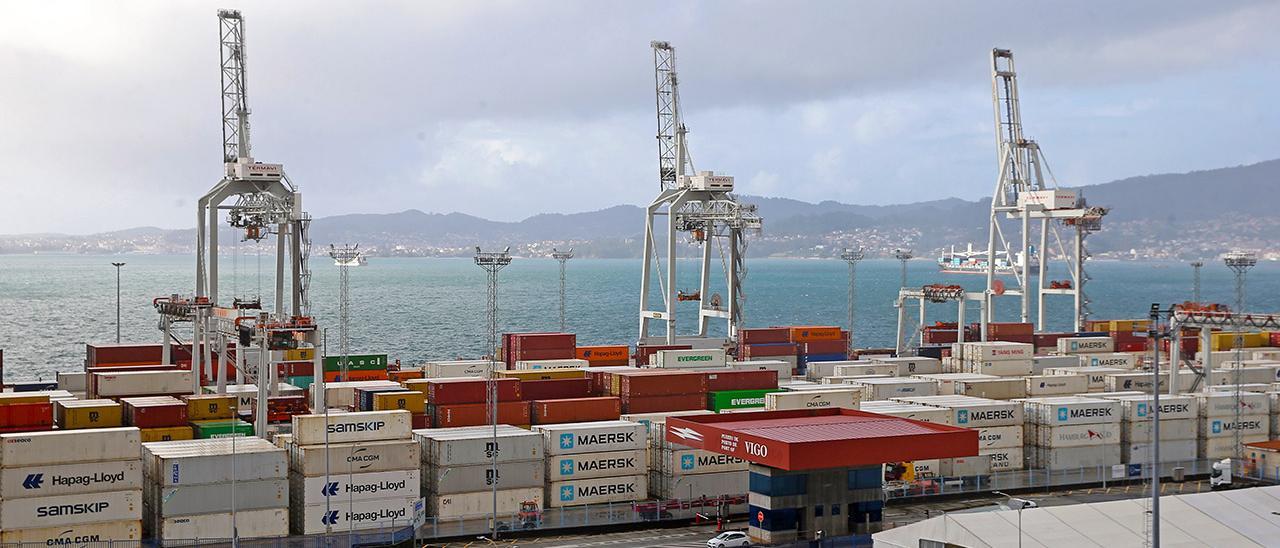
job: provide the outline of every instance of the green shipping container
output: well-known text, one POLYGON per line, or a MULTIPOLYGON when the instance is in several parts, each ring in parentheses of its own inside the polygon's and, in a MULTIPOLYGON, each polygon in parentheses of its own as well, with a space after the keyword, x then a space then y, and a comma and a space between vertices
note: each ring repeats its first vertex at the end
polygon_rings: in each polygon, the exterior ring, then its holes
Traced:
POLYGON ((308 389, 314 381, 314 376, 295 376, 291 377, 285 377, 284 382, 290 385, 304 389, 308 389))
MULTIPOLYGON (((348 355, 348 370, 386 370, 389 357, 385 354, 378 354, 374 355, 348 355)), ((328 372, 341 371, 341 356, 329 356, 322 358, 324 371, 328 372)))
POLYGON ((252 424, 238 419, 226 420, 218 420, 191 421, 196 439, 205 439, 238 436, 252 436, 254 432, 252 424))
POLYGON ((772 392, 779 392, 775 389, 757 389, 753 390, 720 391, 708 393, 708 409, 718 412, 727 409, 758 408, 764 407, 764 394, 772 392))

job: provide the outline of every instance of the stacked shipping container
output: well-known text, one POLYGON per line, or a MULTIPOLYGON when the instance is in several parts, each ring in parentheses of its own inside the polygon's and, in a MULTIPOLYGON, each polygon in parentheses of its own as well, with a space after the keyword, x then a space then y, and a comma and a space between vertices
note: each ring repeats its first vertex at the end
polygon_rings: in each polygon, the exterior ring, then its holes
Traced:
POLYGON ((233 437, 226 439, 189 440, 147 443, 142 446, 144 488, 143 499, 144 531, 147 537, 162 540, 191 539, 226 539, 232 537, 233 525, 240 538, 282 537, 288 534, 289 494, 285 451, 268 442, 254 437, 233 437))

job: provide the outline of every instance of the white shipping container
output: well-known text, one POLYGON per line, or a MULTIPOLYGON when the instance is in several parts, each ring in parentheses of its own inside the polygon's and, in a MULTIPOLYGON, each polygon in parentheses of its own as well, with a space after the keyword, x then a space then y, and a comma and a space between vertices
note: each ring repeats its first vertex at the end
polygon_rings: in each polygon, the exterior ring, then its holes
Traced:
MULTIPOLYGON (((1233 435, 1224 437, 1208 438, 1201 438, 1197 439, 1197 458, 1204 459, 1211 459, 1216 460, 1226 458, 1234 458, 1236 453, 1236 441, 1233 435)), ((1245 444, 1263 441, 1267 441, 1266 435, 1252 435, 1250 436, 1242 436, 1240 443, 1245 444)))
POLYGON ((516 361, 514 365, 514 370, 541 370, 564 369, 584 369, 588 368, 590 364, 587 360, 575 359, 553 359, 549 360, 538 360, 516 361))
POLYGON ((326 473, 326 456, 328 460, 328 473, 346 472, 350 470, 356 473, 363 473, 410 469, 419 467, 422 460, 420 446, 415 440, 386 440, 346 444, 333 444, 327 447, 323 445, 303 445, 289 444, 290 471, 307 476, 320 476, 326 473))
POLYGON ((94 373, 95 395, 100 398, 112 398, 139 395, 173 394, 190 393, 193 385, 192 372, 184 370, 164 370, 162 371, 133 371, 110 373, 94 373))
POLYGON ((817 390, 768 393, 764 395, 764 409, 771 410, 839 408, 857 409, 862 395, 861 390, 855 387, 848 387, 847 389, 835 390, 817 390))
POLYGON ((1017 200, 1019 206, 1028 206, 1037 207, 1045 210, 1068 209, 1076 207, 1077 202, 1075 190, 1065 189, 1050 189, 1048 190, 1035 190, 1019 192, 1017 200))
POLYGON ((552 508, 583 505, 644 500, 647 495, 647 475, 634 475, 563 481, 548 483, 548 495, 547 505, 552 508))
POLYGON ((1000 377, 992 375, 988 375, 960 372, 962 373, 946 373, 913 375, 914 378, 924 379, 934 381, 938 386, 937 394, 944 395, 955 395, 955 390, 954 385, 956 381, 963 380, 996 379, 1000 377))
MULTIPOLYGON (((1199 422, 1196 418, 1167 420, 1161 418, 1160 423, 1160 439, 1164 441, 1177 440, 1193 440, 1197 438, 1199 422)), ((1122 423, 1122 441, 1126 443, 1147 443, 1151 442, 1154 421, 1150 420, 1127 422, 1122 423)))
MULTIPOLYGON (((457 360, 455 361, 443 361, 427 362, 424 366, 424 373, 427 378, 479 377, 488 377, 494 368, 494 362, 487 360, 457 360)), ((496 369, 504 369, 504 365, 497 365, 496 369)))
POLYGON ((1215 369, 1210 374, 1215 385, 1245 384, 1269 384, 1280 380, 1276 373, 1280 372, 1280 367, 1262 366, 1215 369))
POLYGON ((810 380, 819 380, 824 377, 834 376, 838 367, 848 365, 872 365, 871 360, 840 360, 838 361, 814 362, 807 364, 806 373, 806 378, 810 380))
POLYGON ((0 544, 24 544, 51 547, 60 546, 73 547, 81 547, 100 542, 127 541, 140 541, 142 537, 141 521, 135 519, 42 528, 7 530, 0 532, 0 544))
POLYGON ((675 476, 719 472, 727 472, 747 470, 750 462, 739 458, 698 449, 676 449, 667 448, 655 450, 657 461, 652 468, 664 474, 675 476))
POLYGON ((987 342, 964 342, 963 360, 967 362, 983 362, 1009 360, 1023 360, 1032 358, 1035 350, 1031 344, 1000 341, 989 341, 987 342))
POLYGON ((899 366, 896 375, 901 376, 906 376, 922 374, 931 374, 942 373, 942 365, 940 359, 925 357, 893 357, 891 358, 879 358, 872 360, 875 363, 881 363, 899 366))
POLYGON ((307 477, 296 475, 290 476, 290 498, 292 505, 308 505, 323 504, 327 498, 332 501, 365 500, 383 498, 418 498, 421 486, 421 471, 416 468, 410 470, 358 473, 335 472, 329 476, 307 477))
MULTIPOLYGON (((163 518, 158 520, 156 536, 162 540, 216 539, 230 539, 233 521, 231 512, 163 518)), ((270 508, 253 510, 237 510, 234 517, 235 531, 239 538, 268 538, 289 536, 289 515, 288 508, 270 508)))
MULTIPOLYGON (((427 516, 442 519, 454 519, 468 517, 485 518, 491 515, 493 508, 493 494, 490 490, 479 492, 427 497, 426 502, 427 516)), ((540 508, 546 508, 543 503, 544 487, 502 490, 497 491, 497 511, 499 515, 514 515, 519 510, 523 501, 532 501, 540 508)))
POLYGON ((863 379, 854 383, 862 387, 862 400, 886 400, 892 398, 923 396, 932 396, 937 394, 937 384, 928 380, 909 378, 892 377, 880 379, 863 379))
MULTIPOLYGON (((371 380, 369 381, 352 381, 330 382, 324 383, 325 391, 325 405, 330 408, 356 407, 355 389, 390 388, 403 389, 403 386, 396 382, 384 380, 371 380)), ((315 383, 309 385, 308 393, 313 393, 317 389, 315 383)), ((241 409, 245 409, 242 403, 241 409)), ((256 392, 253 397, 256 398, 256 392)))
POLYGON ((144 444, 143 472, 145 481, 168 487, 176 486, 223 483, 269 479, 286 479, 288 471, 287 452, 260 438, 244 437, 200 440, 187 440, 144 444))
POLYGON ((1026 390, 1027 396, 1067 395, 1087 392, 1089 388, 1088 378, 1084 375, 1039 375, 1025 377, 1026 390))
POLYGON ((1210 438, 1229 437, 1234 438, 1238 429, 1243 437, 1265 436, 1269 435, 1270 419, 1269 415, 1241 415, 1238 420, 1234 417, 1205 417, 1199 423, 1197 435, 1200 438, 1210 438))
POLYGON ((1077 365, 1072 367, 1054 367, 1044 369, 1043 373, 1049 375, 1085 375, 1088 381, 1088 387, 1090 392, 1100 392, 1106 390, 1106 379, 1108 375, 1115 374, 1126 373, 1126 370, 1114 368, 1093 368, 1081 367, 1077 365))
POLYGON ((401 439, 409 439, 411 435, 411 416, 408 411, 400 410, 374 411, 324 415, 296 415, 292 417, 292 431, 294 442, 299 445, 311 445, 401 439))
POLYGON ((734 370, 769 370, 773 371, 777 374, 779 382, 783 382, 792 378, 792 372, 795 367, 795 365, 787 361, 781 360, 760 359, 738 362, 733 362, 729 364, 730 368, 734 370))
POLYGON ((1032 462, 1034 467, 1052 470, 1105 467, 1121 463, 1121 446, 1117 443, 1103 445, 1055 449, 1036 448, 1032 462))
POLYGON ((917 479, 939 477, 941 473, 941 459, 930 459, 926 460, 917 460, 911 462, 914 474, 917 479))
POLYGON ((0 500, 0 532, 26 528, 68 527, 88 523, 133 520, 141 520, 142 492, 138 490, 108 492, 0 500))
POLYGON ((961 457, 942 459, 940 461, 941 476, 947 478, 962 477, 980 475, 987 475, 993 472, 993 465, 991 455, 977 455, 975 456, 961 457))
POLYGON ((72 392, 87 392, 87 373, 81 372, 56 372, 57 385, 60 390, 64 390, 72 392))
POLYGON ((1135 369, 1139 364, 1138 355, 1130 353, 1094 353, 1090 354, 1082 354, 1078 355, 1080 361, 1079 365, 1087 367, 1109 367, 1123 369, 1135 369))
MULTIPOLYGON (((251 416, 257 397, 257 386, 253 384, 243 384, 239 385, 231 384, 225 387, 225 394, 237 396, 237 414, 244 416, 251 416)), ((304 395, 304 389, 299 387, 284 383, 277 383, 277 393, 282 396, 293 396, 304 395)), ((205 394, 213 394, 217 392, 216 386, 205 386, 203 389, 205 394)))
POLYGON ((1023 401, 1027 422, 1046 425, 1117 423, 1121 420, 1121 403, 1115 400, 1074 396, 1034 398, 1023 401))
POLYGON ((1114 340, 1110 337, 1075 337, 1073 338, 1060 338, 1057 342, 1057 349, 1059 354, 1109 353, 1114 353, 1114 340))
POLYGON ((234 508, 246 510, 289 507, 289 483, 287 479, 269 479, 271 480, 239 481, 213 484, 187 485, 176 487, 161 487, 154 485, 146 486, 150 493, 147 498, 149 505, 148 513, 163 517, 216 513, 228 511, 233 505, 234 492, 234 508))
POLYGON ((111 460, 138 459, 140 453, 140 438, 139 429, 132 427, 0 434, 0 467, 8 468, 40 465, 111 460))
MULTIPOLYGON (((1164 463, 1195 460, 1197 456, 1197 439, 1191 439, 1168 440, 1160 443, 1160 461, 1164 463)), ((1150 443, 1132 443, 1122 445, 1122 463, 1145 464, 1151 462, 1154 445, 1150 443)))
POLYGON ((567 455, 562 455, 545 461, 545 469, 547 481, 552 482, 622 475, 636 475, 646 473, 649 466, 646 449, 601 452, 567 455))
POLYGON ((547 455, 561 455, 608 451, 638 450, 645 447, 647 439, 643 425, 624 421, 599 421, 592 422, 540 425, 534 425, 533 430, 543 436, 544 443, 543 447, 547 455))
POLYGON ((1188 395, 1197 399, 1199 403, 1199 416, 1206 417, 1235 417, 1238 407, 1241 415, 1262 415, 1271 414, 1269 397, 1265 394, 1249 392, 1211 392, 1207 393, 1199 392, 1188 395))
POLYGON ((303 534, 315 534, 325 532, 327 526, 336 531, 359 530, 400 527, 410 525, 422 503, 421 499, 415 497, 399 499, 378 499, 359 501, 349 504, 322 504, 311 506, 295 507, 291 513, 291 521, 296 532, 303 534))
POLYGON ((1094 446, 1108 444, 1119 444, 1121 440, 1121 431, 1120 422, 1110 423, 1079 424, 1055 426, 1032 425, 1028 428, 1034 428, 1035 435, 1034 444, 1040 447, 1056 449, 1060 448, 1094 446))
POLYGON ((0 469, 0 499, 12 499, 39 496, 49 496, 142 489, 142 468, 140 459, 124 460, 0 469))
MULTIPOLYGON (((846 376, 829 376, 821 379, 821 386, 841 385, 850 384, 866 379, 874 379, 895 378, 890 375, 850 375, 846 376)), ((802 388, 801 390, 807 390, 811 388, 802 388)))
POLYGON ((1021 378, 1003 378, 999 379, 964 380, 956 381, 954 387, 956 395, 960 395, 993 399, 1004 400, 1025 397, 1026 393, 1025 380, 1021 378))
POLYGON ((727 366, 725 351, 721 349, 692 349, 688 350, 658 350, 651 359, 651 365, 655 367, 668 368, 697 368, 718 367, 722 368, 727 366))
MULTIPOLYGON (((1162 423, 1166 421, 1188 419, 1195 419, 1199 414, 1199 401, 1193 397, 1185 395, 1172 396, 1162 393, 1159 398, 1159 413, 1162 423)), ((1114 396, 1104 396, 1108 399, 1114 399, 1122 403, 1122 421, 1150 421, 1155 417, 1154 400, 1152 395, 1142 394, 1140 395, 1114 396)))
POLYGON ((659 474, 656 479, 656 496, 665 499, 676 499, 689 500, 705 496, 709 498, 728 496, 746 495, 749 490, 749 472, 746 470, 674 476, 663 474, 659 474))
POLYGON ((978 445, 980 449, 991 449, 1011 447, 1020 447, 1024 445, 1024 428, 1020 425, 1013 425, 1011 426, 1005 426, 978 428, 978 445))
POLYGON ((979 455, 991 458, 991 469, 993 472, 1021 470, 1025 468, 1023 447, 1017 447, 993 448, 979 450, 979 455))
POLYGON ((1000 377, 1010 377, 1031 375, 1034 371, 1033 362, 1029 359, 1011 359, 999 361, 985 361, 967 362, 964 366, 965 372, 1000 377))
POLYGON ((497 447, 493 445, 494 430, 488 426, 413 430, 413 437, 419 442, 424 462, 447 467, 491 463, 496 448, 499 463, 542 459, 544 455, 542 436, 538 433, 507 425, 499 425, 497 431, 497 447))
MULTIPOLYGON (((484 491, 492 489, 495 483, 491 464, 474 464, 470 465, 446 467, 430 465, 426 467, 421 491, 441 495, 484 491)), ((535 487, 542 487, 545 483, 545 463, 541 460, 531 461, 504 462, 497 465, 497 487, 504 490, 535 487)))
POLYGON ((933 398, 900 398, 899 401, 949 408, 953 416, 947 424, 970 428, 1022 425, 1024 421, 1023 405, 1018 402, 1011 402, 964 396, 941 396, 933 398))
POLYGON ((861 402, 858 408, 863 411, 938 424, 948 424, 951 419, 951 409, 894 401, 888 401, 861 402))
MULTIPOLYGON (((1153 385, 1151 372, 1135 372, 1131 373, 1107 374, 1104 387, 1106 391, 1116 392, 1123 391, 1139 391, 1147 393, 1151 393, 1153 385)), ((1196 374, 1189 371, 1180 372, 1180 387, 1189 387, 1196 374)), ((1168 392, 1169 373, 1167 371, 1159 373, 1159 384, 1158 389, 1163 392, 1168 392)))
POLYGON ((1077 367, 1080 365, 1078 357, 1070 355, 1064 356, 1050 355, 1048 356, 1033 356, 1032 361, 1033 369, 1036 374, 1042 374, 1044 370, 1048 368, 1077 367))

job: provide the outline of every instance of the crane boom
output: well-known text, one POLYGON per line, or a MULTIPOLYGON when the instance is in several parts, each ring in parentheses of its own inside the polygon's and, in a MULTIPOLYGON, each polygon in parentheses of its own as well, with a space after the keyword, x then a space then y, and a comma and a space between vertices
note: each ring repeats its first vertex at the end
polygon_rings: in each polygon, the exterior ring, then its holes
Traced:
POLYGON ((222 126, 223 140, 224 164, 234 164, 238 159, 251 157, 249 134, 249 109, 247 99, 247 81, 245 61, 245 25, 243 15, 237 10, 219 10, 218 15, 220 28, 221 94, 223 122, 222 126))
POLYGON ((671 190, 678 186, 680 176, 693 172, 687 151, 685 138, 687 131, 683 121, 680 106, 676 65, 675 48, 665 41, 652 41, 651 45, 654 54, 656 103, 657 109, 659 172, 660 190, 671 190))

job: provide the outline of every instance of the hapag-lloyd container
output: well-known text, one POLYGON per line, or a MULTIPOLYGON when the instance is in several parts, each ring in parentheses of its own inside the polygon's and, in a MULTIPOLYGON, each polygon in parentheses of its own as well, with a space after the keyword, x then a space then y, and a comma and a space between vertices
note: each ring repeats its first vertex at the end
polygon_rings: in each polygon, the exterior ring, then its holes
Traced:
POLYGON ((542 460, 544 455, 543 437, 538 433, 507 425, 499 425, 497 430, 496 449, 493 443, 494 430, 489 427, 472 427, 414 430, 413 436, 420 446, 423 461, 437 466, 452 467, 490 463, 495 449, 499 463, 532 460, 542 460))
MULTIPOLYGON (((1193 440, 1197 438, 1199 421, 1195 418, 1189 419, 1166 419, 1162 417, 1160 421, 1160 439, 1164 441, 1189 439, 1193 440)), ((1154 421, 1146 420, 1122 423, 1122 431, 1121 438, 1123 442, 1134 443, 1146 443, 1151 441, 1154 421)))
POLYGON ((666 499, 674 499, 689 500, 705 496, 709 498, 728 496, 746 495, 749 490, 749 470, 743 470, 673 476, 665 474, 661 474, 656 478, 657 496, 666 499))
POLYGON ((1068 395, 1087 392, 1089 388, 1088 378, 1084 375, 1041 375, 1024 377, 1028 396, 1068 395))
POLYGON ((674 476, 689 474, 741 471, 747 470, 750 462, 739 458, 698 449, 687 449, 667 448, 654 453, 658 461, 653 468, 663 474, 674 476))
POLYGON ((810 409, 839 408, 857 409, 862 396, 862 391, 854 386, 848 389, 840 390, 824 390, 773 392, 764 395, 764 409, 771 410, 810 409))
POLYGON ((884 401, 862 402, 856 407, 863 411, 938 424, 948 424, 951 419, 951 411, 945 408, 895 401, 884 401))
MULTIPOLYGON (((476 492, 427 497, 427 516, 442 519, 454 519, 470 517, 479 518, 490 515, 493 510, 493 493, 489 491, 476 492)), ((513 515, 520 510, 522 502, 531 501, 543 508, 544 487, 497 490, 497 511, 498 515, 513 515)))
POLYGON ((1076 337, 1074 338, 1060 338, 1057 342, 1057 349, 1059 354, 1105 353, 1114 353, 1114 340, 1110 337, 1076 337))
POLYGON ((417 497, 421 484, 421 471, 417 468, 413 469, 365 473, 349 473, 345 470, 336 470, 327 477, 323 476, 306 477, 296 474, 290 474, 290 503, 306 505, 323 504, 327 498, 332 501, 363 500, 383 498, 398 498, 417 497))
POLYGON ((65 495, 70 494, 142 489, 142 469, 140 459, 131 459, 57 465, 44 465, 29 467, 0 469, 0 499, 12 499, 28 497, 65 495))
MULTIPOLYGON (((426 378, 473 377, 487 377, 494 368, 494 362, 487 360, 458 360, 456 361, 441 361, 427 362, 424 367, 426 378)), ((496 369, 503 369, 500 364, 496 369)))
POLYGON ((1121 440, 1121 433, 1120 422, 1107 423, 1080 424, 1057 426, 1035 425, 1034 430, 1035 434, 1034 445, 1053 449, 1073 447, 1093 446, 1105 444, 1118 444, 1121 440))
MULTIPOLYGON (((157 520, 158 538, 165 540, 224 538, 233 527, 233 515, 229 512, 164 518, 157 520)), ((237 510, 234 516, 234 528, 240 538, 263 538, 288 536, 288 508, 269 508, 252 510, 237 510)))
POLYGON ((218 513, 227 511, 232 507, 234 494, 234 508, 246 510, 289 507, 289 483, 287 479, 264 479, 266 480, 240 481, 210 484, 186 485, 179 487, 162 487, 151 484, 147 489, 153 489, 153 495, 148 497, 151 506, 148 511, 162 517, 218 513))
POLYGON ((638 423, 616 420, 608 421, 539 425, 533 427, 533 431, 542 434, 546 454, 553 456, 608 451, 622 451, 643 449, 646 443, 645 426, 638 423))
POLYGON ((897 376, 906 376, 922 374, 931 374, 942 373, 942 365, 940 359, 925 357, 894 357, 890 358, 875 358, 873 362, 898 366, 897 376))
POLYGON ((288 470, 287 454, 284 450, 260 438, 245 437, 241 438, 230 438, 149 443, 144 446, 143 467, 144 478, 157 480, 164 487, 220 483, 229 483, 234 479, 238 482, 286 478, 288 470), (233 448, 235 455, 232 459, 233 448))
POLYGON ((346 444, 332 444, 327 448, 323 445, 302 446, 294 444, 289 445, 290 470, 308 476, 323 476, 325 472, 325 460, 327 455, 330 473, 345 472, 350 469, 357 473, 380 472, 391 470, 402 470, 420 467, 421 462, 420 445, 412 440, 389 440, 346 444))
POLYGON ((545 464, 547 481, 552 482, 612 476, 646 474, 648 467, 647 452, 643 449, 638 450, 614 451, 566 455, 548 459, 545 464))
POLYGON ((345 413, 324 415, 294 415, 292 419, 294 442, 300 445, 307 445, 357 442, 409 438, 411 430, 410 412, 402 410, 345 413))
POLYGON ((0 530, 5 531, 28 528, 68 527, 88 523, 120 521, 138 519, 142 508, 142 493, 139 489, 108 492, 0 500, 0 530))
POLYGON ((887 378, 865 379, 855 382, 862 387, 862 400, 883 400, 894 398, 920 396, 932 396, 937 394, 937 384, 931 381, 922 379, 892 377, 887 378))
POLYGON ((1064 425, 1110 423, 1118 423, 1121 419, 1121 403, 1115 400, 1074 396, 1035 398, 1023 400, 1025 414, 1027 422, 1045 425, 1064 425))
MULTIPOLYGON (((495 482, 491 463, 452 467, 432 466, 426 467, 426 474, 421 491, 441 495, 487 491, 493 488, 495 482)), ((523 461, 499 463, 496 482, 499 489, 541 488, 545 483, 545 470, 546 466, 542 460, 533 461, 523 461)))
POLYGON ((1024 443, 1024 428, 1020 425, 1014 425, 1012 426, 1003 426, 978 428, 978 445, 980 449, 989 449, 1009 447, 1021 447, 1024 443))
POLYGON ((377 499, 325 505, 297 506, 291 508, 290 519, 295 533, 306 534, 324 533, 328 527, 335 531, 360 530, 411 526, 419 501, 417 497, 411 498, 377 499))
POLYGON ((1241 415, 1238 420, 1234 417, 1204 417, 1199 423, 1197 437, 1204 438, 1235 437, 1237 429, 1242 436, 1267 436, 1269 432, 1269 415, 1241 415))
POLYGON ((7 468, 50 464, 132 459, 137 459, 140 454, 140 438, 139 429, 132 427, 80 430, 0 434, 0 466, 7 468))
POLYGON ((1123 369, 1133 369, 1137 367, 1139 362, 1137 354, 1127 353, 1093 353, 1089 354, 1079 354, 1080 366, 1093 367, 1111 367, 1123 369))
POLYGON ((651 359, 651 365, 662 368, 721 368, 726 367, 726 358, 724 350, 716 349, 690 349, 686 350, 659 350, 651 359))
POLYGON ((938 396, 930 397, 894 398, 898 401, 941 407, 950 409, 952 414, 949 424, 969 428, 1021 425, 1024 420, 1023 405, 1019 402, 1010 402, 963 396, 938 396))
POLYGON ((547 505, 552 508, 593 504, 636 501, 645 499, 647 495, 647 475, 634 475, 630 476, 619 476, 555 482, 548 484, 548 496, 547 505))
POLYGON ((1238 407, 1241 415, 1265 415, 1271 413, 1269 398, 1266 394, 1247 392, 1198 392, 1190 395, 1199 401, 1199 417, 1227 417, 1234 418, 1238 407))
POLYGON ((21 544, 52 547, 57 546, 81 546, 93 542, 127 541, 134 542, 142 539, 141 521, 134 519, 29 529, 7 530, 0 532, 0 544, 21 544))

